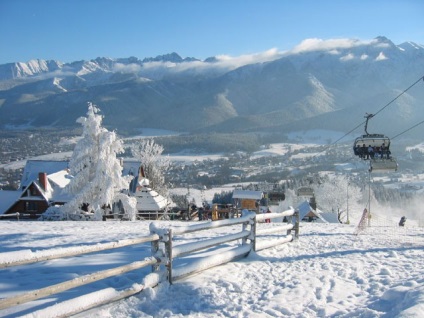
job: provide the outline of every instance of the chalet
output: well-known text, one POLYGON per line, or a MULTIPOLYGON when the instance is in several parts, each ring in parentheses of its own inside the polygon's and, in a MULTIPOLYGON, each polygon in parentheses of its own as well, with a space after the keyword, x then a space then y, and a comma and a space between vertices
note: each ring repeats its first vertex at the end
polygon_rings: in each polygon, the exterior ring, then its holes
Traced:
MULTIPOLYGON (((0 198, 5 198, 0 214, 6 215, 18 212, 22 215, 32 218, 36 218, 46 211, 48 207, 55 205, 63 205, 71 199, 70 194, 62 191, 72 178, 68 171, 68 161, 56 161, 28 160, 24 169, 19 190, 1 194, 0 198)), ((120 160, 123 170, 121 174, 135 176, 129 187, 129 194, 137 199, 138 218, 158 219, 164 216, 170 205, 170 201, 159 194, 149 187, 149 181, 146 177, 139 161, 133 160, 120 160)), ((120 207, 113 208, 110 214, 114 216, 120 207)))
MULTIPOLYGON (((61 190, 69 183, 71 176, 68 172, 69 161, 33 160, 28 160, 24 168, 19 189, 20 190, 14 191, 1 192, 0 197, 2 203, 0 206, 0 215, 13 214, 17 212, 28 216, 34 218, 43 213, 49 206, 56 205, 62 205, 71 199, 61 190)), ((131 160, 122 161, 123 169, 123 175, 136 175, 140 165, 139 161, 131 160)))
POLYGON ((47 174, 47 175, 55 173, 62 170, 68 169, 69 162, 64 160, 62 161, 46 160, 27 160, 26 164, 23 171, 20 183, 19 191, 24 191, 28 187, 30 183, 39 178, 39 173, 42 172, 47 174))
POLYGON ((18 198, 4 213, 6 215, 18 212, 31 218, 38 218, 49 206, 56 205, 62 205, 67 202, 70 198, 62 189, 69 183, 72 178, 67 170, 62 170, 57 172, 48 174, 44 172, 40 172, 37 179, 29 183, 23 190, 18 198))

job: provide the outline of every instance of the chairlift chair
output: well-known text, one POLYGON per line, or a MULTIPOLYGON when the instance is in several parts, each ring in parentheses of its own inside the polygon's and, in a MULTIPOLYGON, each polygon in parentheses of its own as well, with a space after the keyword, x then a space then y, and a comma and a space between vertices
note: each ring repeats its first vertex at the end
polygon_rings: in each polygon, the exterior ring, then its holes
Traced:
POLYGON ((393 158, 386 159, 382 159, 376 158, 378 159, 371 159, 370 162, 370 172, 393 172, 397 171, 398 167, 398 165, 397 161, 393 158))
POLYGON ((362 160, 369 159, 370 161, 370 171, 378 172, 390 172, 397 171, 398 165, 395 159, 390 156, 390 138, 382 134, 371 134, 367 132, 368 121, 375 115, 371 114, 366 114, 365 134, 355 139, 353 147, 354 155, 359 156, 362 160), (374 148, 374 149, 381 148, 384 143, 385 148, 385 152, 382 154, 378 153, 371 157, 368 154, 368 147, 370 146, 374 148), (365 149, 363 148, 365 145, 365 149))

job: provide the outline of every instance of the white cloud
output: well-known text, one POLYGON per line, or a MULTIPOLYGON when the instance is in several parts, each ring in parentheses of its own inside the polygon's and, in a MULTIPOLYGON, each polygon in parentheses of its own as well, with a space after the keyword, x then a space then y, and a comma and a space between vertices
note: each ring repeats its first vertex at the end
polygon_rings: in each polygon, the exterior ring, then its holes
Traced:
MULTIPOLYGON (((144 73, 149 76, 160 77, 164 74, 171 72, 177 73, 182 72, 186 72, 199 73, 211 71, 216 72, 226 72, 249 64, 262 63, 275 60, 287 55, 304 52, 317 51, 326 51, 334 55, 339 55, 342 49, 347 49, 372 44, 384 47, 388 45, 387 43, 382 43, 377 39, 369 40, 347 39, 342 38, 338 39, 331 39, 325 40, 317 38, 311 38, 303 41, 292 49, 286 52, 282 52, 275 48, 262 52, 237 56, 221 55, 215 56, 215 62, 191 61, 178 63, 157 61, 145 63, 142 66, 135 64, 126 65, 122 64, 116 64, 114 71, 133 73, 144 73)), ((339 58, 345 62, 356 57, 353 54, 349 54, 339 58)), ((363 60, 369 57, 364 54, 359 58, 363 60)), ((376 59, 379 60, 386 58, 383 56, 376 59)))
POLYGON ((126 65, 121 63, 116 63, 115 67, 114 65, 114 70, 115 72, 130 73, 136 73, 140 71, 141 67, 140 65, 136 64, 130 64, 126 65))
POLYGON ((354 39, 332 39, 324 40, 316 38, 309 39, 305 39, 298 45, 288 52, 293 54, 305 52, 316 51, 321 51, 325 50, 325 51, 341 49, 346 49, 360 46, 372 43, 374 40, 363 41, 354 39))
POLYGON ((341 61, 347 61, 351 60, 355 58, 354 54, 350 53, 340 58, 341 61))
POLYGON ((216 56, 217 61, 220 65, 228 67, 238 67, 249 64, 266 62, 274 60, 282 57, 282 53, 275 48, 263 52, 247 55, 242 55, 237 57, 233 57, 226 55, 222 55, 216 56))
MULTIPOLYGON (((215 62, 193 61, 177 63, 167 62, 162 62, 158 61, 145 63, 139 69, 141 72, 146 71, 150 73, 155 72, 159 74, 163 71, 180 72, 184 72, 188 71, 193 72, 202 72, 211 70, 216 71, 229 71, 245 65, 257 63, 261 63, 275 60, 284 56, 277 49, 273 48, 264 52, 256 53, 248 55, 243 55, 235 57, 227 55, 221 55, 215 56, 215 62)), ((126 70, 130 73, 132 69, 123 65, 118 69, 122 71, 126 70)))

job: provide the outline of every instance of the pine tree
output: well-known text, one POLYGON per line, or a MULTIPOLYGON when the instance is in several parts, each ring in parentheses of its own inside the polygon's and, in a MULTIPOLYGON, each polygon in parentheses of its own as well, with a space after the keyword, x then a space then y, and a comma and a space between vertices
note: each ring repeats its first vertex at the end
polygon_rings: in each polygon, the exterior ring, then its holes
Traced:
POLYGON ((69 166, 73 178, 64 190, 73 198, 59 209, 67 219, 78 220, 90 219, 91 220, 102 220, 106 209, 111 209, 114 203, 121 202, 125 210, 126 218, 134 220, 136 212, 136 199, 121 192, 129 189, 130 177, 122 177, 122 165, 116 156, 124 151, 122 140, 118 139, 115 132, 110 132, 101 126, 102 120, 102 116, 98 114, 99 110, 95 105, 89 103, 88 108, 87 117, 82 117, 77 120, 83 127, 83 133, 73 152, 69 166))

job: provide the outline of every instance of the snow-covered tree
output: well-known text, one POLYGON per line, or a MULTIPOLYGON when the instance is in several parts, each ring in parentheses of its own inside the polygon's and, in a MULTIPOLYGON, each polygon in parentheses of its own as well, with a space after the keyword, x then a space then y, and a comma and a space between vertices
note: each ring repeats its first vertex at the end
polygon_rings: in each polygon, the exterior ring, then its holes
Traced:
POLYGON ((165 174, 170 167, 171 163, 169 157, 162 155, 164 148, 160 145, 156 143, 153 139, 142 139, 141 142, 131 147, 131 151, 134 157, 140 160, 142 166, 144 170, 145 176, 149 179, 151 188, 153 189, 163 196, 168 198, 168 186, 165 180, 165 174))
POLYGON ((98 114, 99 110, 95 105, 89 103, 88 108, 87 117, 82 117, 77 120, 83 127, 83 132, 82 137, 76 145, 71 158, 69 166, 71 174, 73 178, 64 190, 71 196, 71 200, 61 207, 59 209, 67 219, 79 220, 88 219, 101 220, 104 214, 106 209, 112 209, 114 203, 121 201, 123 207, 127 218, 134 220, 136 212, 136 199, 121 192, 129 189, 130 177, 122 177, 122 167, 120 161, 116 156, 124 151, 123 145, 122 141, 118 138, 115 132, 111 132, 101 126, 102 120, 102 116, 98 114))
POLYGON ((348 205, 356 205, 362 198, 362 193, 360 188, 343 175, 334 175, 318 185, 314 184, 313 187, 318 206, 322 210, 327 212, 334 211, 343 214, 343 219, 347 218, 345 213, 348 205))

